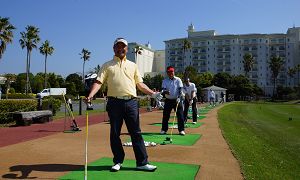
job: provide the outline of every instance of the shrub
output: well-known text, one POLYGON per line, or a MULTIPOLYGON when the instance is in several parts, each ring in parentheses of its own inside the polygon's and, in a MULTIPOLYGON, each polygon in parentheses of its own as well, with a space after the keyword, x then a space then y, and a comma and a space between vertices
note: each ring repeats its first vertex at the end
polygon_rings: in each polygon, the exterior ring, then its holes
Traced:
POLYGON ((45 110, 51 110, 53 112, 53 116, 57 114, 55 113, 60 109, 62 102, 60 99, 62 98, 62 96, 57 99, 53 97, 50 96, 46 98, 43 98, 42 103, 42 109, 45 110))
MULTIPOLYGON (((16 93, 14 94, 8 94, 8 99, 33 99, 35 96, 35 94, 28 94, 28 95, 20 93, 16 93)), ((6 98, 6 94, 2 94, 2 98, 6 98)))
POLYGON ((0 124, 4 124, 11 123, 14 121, 12 116, 13 112, 20 112, 33 111, 37 109, 37 101, 35 100, 1 100, 0 103, 0 124))
POLYGON ((141 98, 143 99, 138 99, 139 103, 139 106, 142 107, 149 106, 150 100, 151 99, 145 98, 141 98))

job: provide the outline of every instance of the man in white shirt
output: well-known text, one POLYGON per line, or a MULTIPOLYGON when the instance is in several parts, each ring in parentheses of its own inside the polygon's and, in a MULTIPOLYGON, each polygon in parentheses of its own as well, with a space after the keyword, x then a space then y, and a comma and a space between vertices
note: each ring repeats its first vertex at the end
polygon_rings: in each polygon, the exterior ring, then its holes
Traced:
POLYGON ((168 130, 168 124, 170 116, 172 110, 173 108, 176 112, 177 119, 178 123, 178 128, 179 134, 184 136, 185 135, 184 126, 183 103, 184 96, 183 89, 183 84, 180 78, 175 76, 175 68, 172 66, 168 66, 167 69, 167 73, 168 77, 165 78, 162 83, 162 89, 165 96, 166 97, 164 106, 162 123, 161 134, 165 134, 168 130))
POLYGON ((211 88, 210 91, 208 93, 210 102, 210 106, 215 106, 215 93, 211 88))
POLYGON ((184 108, 184 118, 185 124, 187 121, 187 117, 189 106, 192 106, 192 112, 193 124, 196 124, 197 120, 197 106, 196 108, 197 99, 196 94, 197 90, 195 84, 191 82, 189 78, 186 78, 184 82, 184 86, 183 87, 185 95, 184 108))

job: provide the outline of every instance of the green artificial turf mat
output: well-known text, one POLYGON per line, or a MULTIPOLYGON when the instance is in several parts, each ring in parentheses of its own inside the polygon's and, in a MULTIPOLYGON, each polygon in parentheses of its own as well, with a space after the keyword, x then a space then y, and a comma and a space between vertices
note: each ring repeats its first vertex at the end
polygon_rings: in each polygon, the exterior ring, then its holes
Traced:
POLYGON ((67 130, 63 131, 65 133, 74 133, 81 132, 81 130, 79 131, 67 130))
MULTIPOLYGON (((112 158, 102 158, 88 164, 88 172, 87 179, 103 179, 107 180, 114 179, 112 180, 119 179, 130 179, 128 180, 134 179, 153 180, 153 179, 157 180, 176 179, 195 179, 195 177, 200 168, 200 165, 186 164, 181 164, 161 162, 150 162, 157 167, 156 171, 152 172, 148 172, 140 171, 136 170, 135 160, 128 160, 126 159, 123 163, 122 168, 117 172, 109 172, 112 165, 112 158)), ((80 180, 84 179, 84 166, 83 168, 73 171, 72 171, 65 175, 58 179, 65 180, 80 180)))
MULTIPOLYGON (((104 179, 107 180, 130 179, 154 180, 180 179, 195 179, 195 177, 200 168, 200 165, 185 164, 181 164, 161 162, 152 162, 150 163, 159 167, 153 172, 149 172, 139 171, 135 169, 136 165, 134 160, 128 160, 126 159, 123 163, 122 168, 117 172, 110 172, 111 167, 113 163, 111 158, 102 158, 88 164, 88 173, 87 178, 90 180, 104 179)), ((73 171, 59 178, 61 180, 80 180, 84 179, 84 166, 83 168, 73 171)))
MULTIPOLYGON (((171 130, 168 131, 169 134, 162 135, 159 133, 142 133, 142 134, 144 141, 149 142, 154 142, 161 145, 167 144, 176 145, 191 146, 196 143, 199 138, 203 135, 199 134, 187 134, 183 136, 178 134, 178 132, 177 130, 173 130, 173 134, 171 138, 170 132, 171 134, 171 130), (172 143, 171 143, 165 139, 168 137, 172 139, 172 143)), ((128 138, 130 139, 126 142, 131 142, 131 138, 128 138)))
MULTIPOLYGON (((199 120, 206 118, 206 116, 202 115, 198 115, 200 116, 196 118, 199 120)), ((169 122, 172 121, 173 121, 174 116, 170 116, 169 122)), ((175 119, 176 121, 178 120, 176 119, 175 119)))
MULTIPOLYGON (((188 122, 185 124, 185 128, 197 128, 204 124, 203 122, 197 122, 197 124, 193 124, 192 122, 188 122)), ((163 123, 154 123, 150 125, 160 126, 161 128, 162 124, 163 123)), ((168 123, 170 129, 171 128, 173 127, 173 123, 171 122, 168 123)), ((173 128, 177 128, 177 122, 175 122, 174 125, 175 127, 173 128)))

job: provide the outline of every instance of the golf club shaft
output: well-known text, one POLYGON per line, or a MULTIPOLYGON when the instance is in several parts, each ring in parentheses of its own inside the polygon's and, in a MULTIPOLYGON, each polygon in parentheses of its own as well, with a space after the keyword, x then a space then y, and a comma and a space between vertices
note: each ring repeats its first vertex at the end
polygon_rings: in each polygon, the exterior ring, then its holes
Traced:
POLYGON ((174 115, 172 126, 171 133, 170 137, 171 135, 171 139, 172 139, 173 129, 174 129, 175 119, 177 116, 177 112, 178 106, 180 102, 177 102, 174 115))
POLYGON ((86 111, 86 131, 85 146, 85 175, 84 173, 85 177, 84 179, 87 180, 87 170, 88 156, 88 111, 86 111))
POLYGON ((72 117, 73 120, 75 120, 73 113, 71 110, 70 106, 69 105, 66 101, 64 93, 63 94, 63 98, 67 108, 72 117))

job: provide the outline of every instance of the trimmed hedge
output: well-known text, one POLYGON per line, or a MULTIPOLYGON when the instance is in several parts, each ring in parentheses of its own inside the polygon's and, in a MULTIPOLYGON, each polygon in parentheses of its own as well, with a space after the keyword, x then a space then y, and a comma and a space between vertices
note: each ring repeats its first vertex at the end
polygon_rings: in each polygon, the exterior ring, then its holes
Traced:
POLYGON ((53 116, 55 116, 57 111, 60 109, 62 102, 63 101, 59 99, 63 99, 62 96, 58 97, 54 97, 48 96, 46 99, 46 97, 42 99, 42 109, 45 110, 51 110, 53 112, 53 116))
POLYGON ((20 112, 33 111, 37 110, 37 101, 35 100, 1 100, 0 103, 0 124, 4 124, 11 123, 14 121, 12 117, 13 112, 20 112))
MULTIPOLYGON (((33 99, 35 98, 35 94, 28 94, 28 95, 20 93, 15 93, 13 94, 8 94, 8 99, 33 99)), ((6 94, 2 94, 2 99, 6 99, 6 94)))

